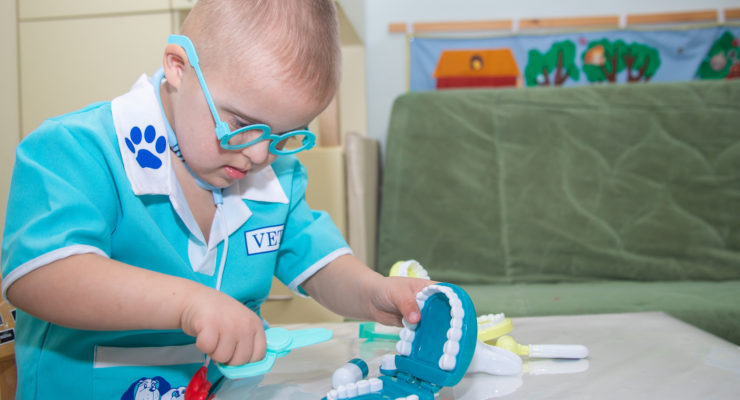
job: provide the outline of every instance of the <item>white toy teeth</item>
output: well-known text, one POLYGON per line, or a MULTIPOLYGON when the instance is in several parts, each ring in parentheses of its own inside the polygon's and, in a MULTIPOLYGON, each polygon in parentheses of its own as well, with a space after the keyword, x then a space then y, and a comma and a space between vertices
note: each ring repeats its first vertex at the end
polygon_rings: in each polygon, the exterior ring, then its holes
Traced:
MULTIPOLYGON (((417 294, 416 299, 420 309, 423 309, 425 303, 428 298, 438 293, 445 295, 450 306, 450 326, 447 332, 447 342, 445 342, 442 355, 439 360, 439 367, 444 370, 449 371, 454 370, 456 363, 456 357, 459 351, 459 341, 462 336, 462 324, 465 313, 461 301, 455 291, 450 287, 438 285, 431 285, 424 288, 417 294)), ((413 341, 415 337, 416 324, 412 325, 405 322, 405 326, 399 333, 400 339, 396 347, 397 350, 400 355, 409 356, 413 349, 413 341)))
POLYGON ((487 342, 507 334, 513 330, 513 325, 511 319, 505 317, 504 313, 499 313, 497 314, 489 314, 480 316, 477 318, 478 332, 478 339, 487 342))
POLYGON ((505 313, 499 313, 497 314, 490 314, 478 316, 477 321, 479 329, 485 329, 493 327, 498 324, 504 321, 505 317, 505 313))
POLYGON ((349 399, 368 394, 380 392, 383 387, 383 382, 377 378, 373 378, 368 380, 363 380, 345 385, 341 385, 335 389, 333 389, 327 393, 326 398, 328 400, 334 400, 349 399))
POLYGON ((383 370, 391 372, 391 371, 395 371, 397 370, 395 362, 395 356, 391 354, 387 354, 382 357, 380 369, 383 370))

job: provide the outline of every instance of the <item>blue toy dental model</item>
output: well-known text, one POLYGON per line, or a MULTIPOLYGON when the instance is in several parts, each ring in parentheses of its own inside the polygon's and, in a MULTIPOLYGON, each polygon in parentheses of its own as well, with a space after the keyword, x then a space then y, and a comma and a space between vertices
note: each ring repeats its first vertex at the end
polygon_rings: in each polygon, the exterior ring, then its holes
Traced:
POLYGON ((421 318, 419 324, 409 324, 404 320, 404 327, 400 333, 400 339, 396 347, 398 354, 384 357, 380 370, 382 376, 340 386, 328 392, 324 400, 352 399, 367 400, 415 399, 420 400, 433 400, 436 393, 446 386, 454 386, 463 378, 473 358, 477 340, 477 329, 476 314, 473 303, 465 291, 447 282, 428 286, 418 293, 416 299, 421 311, 421 318))

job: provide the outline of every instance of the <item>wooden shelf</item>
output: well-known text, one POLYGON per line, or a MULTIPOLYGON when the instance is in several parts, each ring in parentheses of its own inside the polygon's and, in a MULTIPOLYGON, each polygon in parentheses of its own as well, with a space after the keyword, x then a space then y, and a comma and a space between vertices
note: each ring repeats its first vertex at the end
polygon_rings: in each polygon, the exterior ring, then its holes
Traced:
POLYGON ((732 9, 726 9, 725 12, 725 19, 727 20, 736 19, 740 19, 740 8, 736 8, 732 9))
MULTIPOLYGON (((627 14, 624 19, 618 15, 578 17, 536 18, 522 19, 518 21, 512 20, 451 21, 423 22, 406 23, 402 22, 394 22, 389 24, 388 32, 392 34, 405 33, 415 34, 423 33, 512 30, 547 29, 595 27, 619 27, 622 20, 628 26, 658 24, 685 23, 718 22, 720 13, 716 10, 697 10, 699 11, 643 14, 627 14)), ((724 9, 725 20, 740 19, 740 8, 724 9)))
POLYGON ((693 22, 716 22, 718 19, 718 12, 715 10, 708 10, 704 11, 685 12, 673 13, 639 14, 627 15, 627 25, 662 24, 693 22))
POLYGON ((620 16, 613 16, 580 17, 560 18, 526 19, 520 20, 519 27, 521 30, 530 29, 567 28, 574 27, 583 27, 604 26, 617 27, 619 24, 620 16))

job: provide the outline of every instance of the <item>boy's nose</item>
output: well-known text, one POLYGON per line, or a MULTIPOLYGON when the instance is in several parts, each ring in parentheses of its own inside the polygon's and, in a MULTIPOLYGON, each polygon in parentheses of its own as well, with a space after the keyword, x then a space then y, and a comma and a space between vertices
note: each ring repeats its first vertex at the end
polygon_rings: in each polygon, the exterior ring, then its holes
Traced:
POLYGON ((264 164, 267 160, 270 154, 269 150, 270 140, 263 140, 250 146, 246 147, 242 149, 242 153, 248 158, 252 164, 257 165, 264 164))

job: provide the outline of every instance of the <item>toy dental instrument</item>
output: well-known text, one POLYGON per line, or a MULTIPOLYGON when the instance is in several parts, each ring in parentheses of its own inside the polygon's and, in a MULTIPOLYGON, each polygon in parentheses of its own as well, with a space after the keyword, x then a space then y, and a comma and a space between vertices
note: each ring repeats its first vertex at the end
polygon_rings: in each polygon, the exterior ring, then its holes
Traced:
POLYGON ((545 344, 535 345, 523 345, 516 342, 511 336, 506 335, 496 339, 495 346, 509 350, 514 353, 521 356, 527 356, 531 358, 556 358, 579 359, 587 357, 589 353, 588 348, 582 345, 545 344))
POLYGON ((367 341, 379 340, 383 340, 398 341, 399 337, 398 333, 394 332, 381 332, 376 326, 376 322, 362 322, 359 326, 359 339, 367 339, 367 341))
POLYGON ((487 342, 507 334, 513 330, 513 325, 511 319, 505 317, 505 313, 500 313, 496 314, 492 314, 482 315, 477 318, 478 328, 478 339, 484 342, 487 342))
POLYGON ((414 260, 408 260, 404 261, 399 261, 394 263, 389 272, 389 276, 396 276, 418 278, 425 279, 429 280, 430 278, 428 273, 421 265, 418 261, 414 260))
POLYGON ((220 363, 215 363, 222 374, 229 379, 239 379, 256 376, 263 375, 269 371, 275 363, 276 359, 287 355, 291 350, 302 347, 323 342, 332 338, 333 332, 330 330, 322 328, 314 328, 290 331, 283 328, 276 327, 265 330, 266 342, 267 345, 265 357, 263 360, 238 366, 225 365, 220 363))

